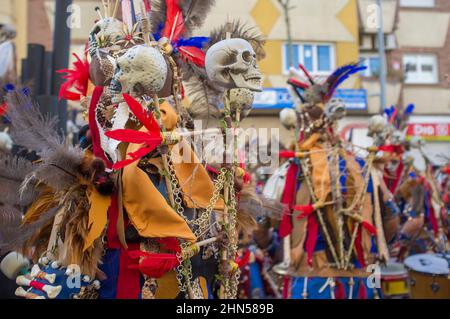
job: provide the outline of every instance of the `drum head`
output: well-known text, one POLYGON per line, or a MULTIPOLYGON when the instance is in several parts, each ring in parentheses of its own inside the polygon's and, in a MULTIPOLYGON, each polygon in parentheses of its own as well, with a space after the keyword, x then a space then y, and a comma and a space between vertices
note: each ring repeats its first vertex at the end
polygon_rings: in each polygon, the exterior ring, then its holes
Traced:
POLYGON ((448 262, 444 259, 435 255, 427 254, 420 254, 408 257, 405 261, 405 265, 407 268, 417 272, 422 273, 434 275, 449 275, 449 266, 448 262))
POLYGON ((381 267, 381 275, 384 276, 397 276, 406 275, 407 272, 403 264, 399 263, 387 263, 386 265, 381 267))

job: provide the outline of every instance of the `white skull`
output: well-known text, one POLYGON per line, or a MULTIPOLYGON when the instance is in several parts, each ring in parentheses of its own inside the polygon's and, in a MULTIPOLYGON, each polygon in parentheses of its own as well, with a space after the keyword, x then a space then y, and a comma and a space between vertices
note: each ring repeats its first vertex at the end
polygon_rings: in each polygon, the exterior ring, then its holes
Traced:
POLYGON ((97 35, 97 37, 103 37, 113 43, 120 39, 122 37, 124 25, 122 22, 114 18, 105 18, 98 21, 94 26, 91 33, 97 35))
POLYGON ((157 93, 162 89, 167 78, 167 64, 161 52, 155 48, 139 45, 128 50, 124 55, 117 59, 117 65, 115 74, 111 86, 111 91, 117 93, 127 93, 133 96, 151 95, 157 93))
POLYGON ((339 99, 332 99, 327 105, 325 111, 326 116, 332 121, 336 121, 341 119, 345 117, 346 112, 346 108, 344 103, 343 100, 339 99))
POLYGON ((209 79, 218 85, 228 89, 239 88, 244 88, 258 92, 262 91, 262 76, 257 64, 256 54, 250 43, 245 40, 236 38, 221 41, 213 45, 206 53, 205 67, 209 79))
POLYGON ((254 92, 248 89, 240 88, 230 90, 230 105, 232 114, 236 114, 236 111, 239 110, 241 120, 248 116, 252 108, 254 100, 254 92))
POLYGON ((375 115, 370 118, 369 123, 369 129, 368 136, 373 137, 377 135, 381 135, 387 127, 388 123, 385 117, 381 115, 375 115))

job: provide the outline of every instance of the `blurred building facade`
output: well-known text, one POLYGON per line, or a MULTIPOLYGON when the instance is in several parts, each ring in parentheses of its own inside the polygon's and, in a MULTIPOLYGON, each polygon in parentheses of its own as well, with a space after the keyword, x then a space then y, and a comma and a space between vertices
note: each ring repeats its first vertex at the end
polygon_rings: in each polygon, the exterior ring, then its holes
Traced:
MULTIPOLYGON (((416 108, 409 131, 409 135, 421 135, 428 140, 430 154, 444 153, 450 158, 450 80, 447 76, 450 72, 450 0, 383 0, 383 29, 385 36, 387 63, 387 106, 414 103, 416 108)), ((360 61, 369 68, 359 77, 352 77, 338 94, 348 105, 348 115, 341 123, 342 128, 349 128, 350 123, 360 127, 366 125, 370 116, 380 112, 380 88, 378 75, 380 67, 376 37, 377 15, 376 0, 290 0, 290 11, 293 66, 303 63, 313 75, 325 77, 337 67, 350 62, 360 61)), ((292 136, 279 124, 278 115, 283 107, 292 107, 292 102, 286 88, 290 60, 284 11, 278 0, 216 0, 216 6, 209 16, 199 35, 206 35, 213 29, 221 25, 229 19, 238 19, 258 28, 267 39, 266 47, 267 57, 259 64, 266 77, 264 83, 265 90, 257 96, 252 116, 243 122, 243 127, 279 127, 281 134, 281 140, 287 142, 292 136)), ((16 24, 19 31, 17 39, 19 61, 26 53, 26 43, 40 43, 51 49, 55 0, 0 0, 0 22, 9 21, 16 24)), ((75 8, 80 13, 71 30, 72 51, 82 55, 89 31, 97 17, 94 8, 102 4, 100 0, 74 0, 75 8)), ((355 128, 352 135, 354 141, 360 144, 370 143, 364 128, 355 128)))

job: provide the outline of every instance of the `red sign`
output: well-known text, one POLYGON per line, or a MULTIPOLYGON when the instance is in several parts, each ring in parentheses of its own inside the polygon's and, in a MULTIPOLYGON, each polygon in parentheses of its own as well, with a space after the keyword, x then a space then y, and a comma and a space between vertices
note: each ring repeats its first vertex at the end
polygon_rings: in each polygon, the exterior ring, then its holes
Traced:
POLYGON ((420 124, 409 124, 407 131, 407 137, 411 137, 415 136, 424 138, 425 140, 440 141, 450 141, 450 123, 435 124, 427 123, 422 123, 420 124))

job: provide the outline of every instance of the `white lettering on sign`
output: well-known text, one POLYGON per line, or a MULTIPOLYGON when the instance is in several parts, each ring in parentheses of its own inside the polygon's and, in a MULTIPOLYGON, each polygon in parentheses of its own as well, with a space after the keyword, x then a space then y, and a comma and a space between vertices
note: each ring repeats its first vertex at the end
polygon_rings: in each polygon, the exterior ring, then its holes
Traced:
POLYGON ((414 135, 417 136, 422 136, 426 135, 430 136, 434 136, 435 134, 434 126, 432 125, 415 125, 414 128, 414 135))

